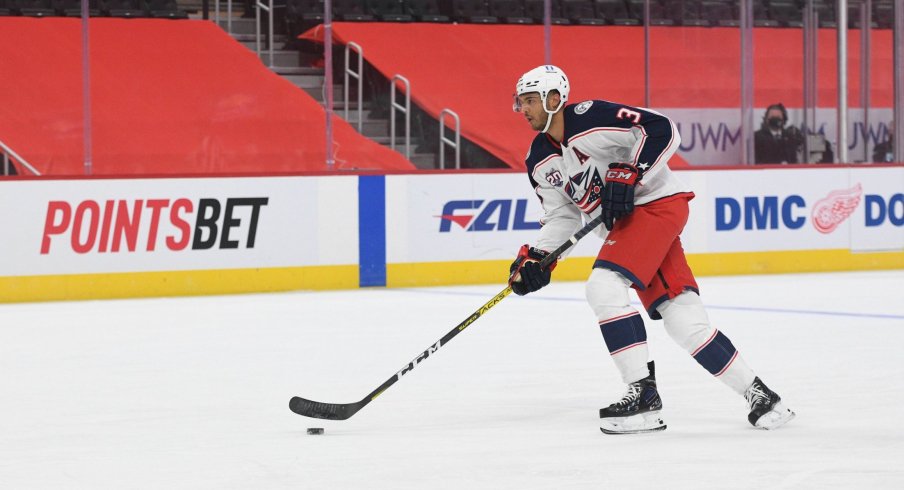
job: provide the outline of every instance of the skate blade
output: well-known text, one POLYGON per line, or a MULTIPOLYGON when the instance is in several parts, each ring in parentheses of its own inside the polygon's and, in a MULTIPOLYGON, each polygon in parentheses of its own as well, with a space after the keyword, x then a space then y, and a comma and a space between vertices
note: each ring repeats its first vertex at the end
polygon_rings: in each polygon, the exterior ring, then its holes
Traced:
POLYGON ((600 419, 600 430, 605 434, 613 435, 646 433, 665 430, 667 427, 659 415, 659 411, 654 411, 628 417, 613 417, 600 419))
POLYGON ((786 407, 779 401, 772 409, 757 420, 755 426, 765 430, 773 430, 780 427, 793 419, 796 415, 795 413, 786 407))

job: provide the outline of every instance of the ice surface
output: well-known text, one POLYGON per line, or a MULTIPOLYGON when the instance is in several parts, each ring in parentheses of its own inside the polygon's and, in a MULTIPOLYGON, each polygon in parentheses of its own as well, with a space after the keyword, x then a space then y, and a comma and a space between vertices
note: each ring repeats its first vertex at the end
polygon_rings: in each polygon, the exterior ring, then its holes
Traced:
POLYGON ((776 432, 757 431, 748 425, 744 400, 716 381, 666 336, 659 321, 647 325, 664 406, 665 432, 635 436, 605 436, 597 427, 597 409, 619 397, 624 390, 578 283, 555 283, 534 296, 507 298, 349 421, 310 420, 291 413, 286 405, 293 394, 328 403, 358 401, 499 291, 502 286, 389 289, 192 298, 0 305, 0 488, 370 489, 799 488, 904 488, 904 408, 902 346, 904 342, 904 271, 828 274, 702 278, 700 285, 714 325, 728 335, 758 374, 797 412, 797 418, 776 432), (325 435, 307 436, 307 427, 325 427, 325 435))

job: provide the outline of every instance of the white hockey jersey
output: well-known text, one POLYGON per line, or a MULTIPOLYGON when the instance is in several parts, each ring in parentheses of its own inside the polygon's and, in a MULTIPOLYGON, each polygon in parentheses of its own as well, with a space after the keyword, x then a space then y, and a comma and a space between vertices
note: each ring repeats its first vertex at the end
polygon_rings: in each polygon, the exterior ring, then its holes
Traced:
MULTIPOLYGON (((645 172, 635 191, 635 204, 640 205, 679 194, 690 193, 690 188, 676 178, 667 165, 669 159, 679 146, 680 137, 673 121, 652 110, 622 105, 600 100, 589 100, 576 104, 567 105, 564 109, 564 137, 561 144, 545 133, 539 133, 535 138, 526 159, 527 171, 532 185, 541 201, 543 211, 541 232, 535 247, 549 251, 554 249, 582 226, 582 213, 592 219, 599 216, 604 176, 611 162, 630 162, 645 172)), ((601 226, 595 231, 605 238, 607 231, 601 226)))

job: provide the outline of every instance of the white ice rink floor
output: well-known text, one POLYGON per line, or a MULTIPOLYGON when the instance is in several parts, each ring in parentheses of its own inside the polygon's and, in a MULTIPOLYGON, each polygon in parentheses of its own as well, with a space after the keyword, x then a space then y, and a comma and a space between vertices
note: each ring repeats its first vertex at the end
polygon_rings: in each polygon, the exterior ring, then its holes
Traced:
POLYGON ((192 298, 0 305, 0 489, 273 489, 563 489, 904 488, 904 355, 904 271, 889 272, 702 278, 700 284, 714 325, 728 335, 757 373, 797 412, 797 418, 776 432, 757 431, 748 425, 744 400, 707 374, 664 333, 661 322, 648 323, 650 350, 655 359, 668 430, 647 435, 607 436, 598 431, 597 409, 621 396, 624 390, 578 283, 555 283, 532 297, 506 299, 349 421, 327 422, 297 416, 286 408, 292 394, 330 403, 358 401, 493 296, 502 286, 389 289, 192 298), (326 427, 323 436, 307 436, 306 427, 326 427))

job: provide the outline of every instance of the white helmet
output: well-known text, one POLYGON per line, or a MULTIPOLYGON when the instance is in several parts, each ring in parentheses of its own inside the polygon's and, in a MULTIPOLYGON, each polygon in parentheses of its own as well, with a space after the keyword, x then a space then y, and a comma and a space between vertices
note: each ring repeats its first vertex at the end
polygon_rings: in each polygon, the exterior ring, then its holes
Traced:
POLYGON ((552 65, 543 65, 529 71, 520 77, 516 85, 513 108, 514 112, 520 112, 521 106, 517 96, 529 93, 536 92, 540 93, 541 102, 544 109, 549 115, 546 125, 542 132, 548 131, 554 113, 559 111, 567 101, 570 88, 568 78, 560 68, 552 65), (560 94, 560 101, 557 107, 552 110, 547 108, 547 96, 553 89, 560 94))

